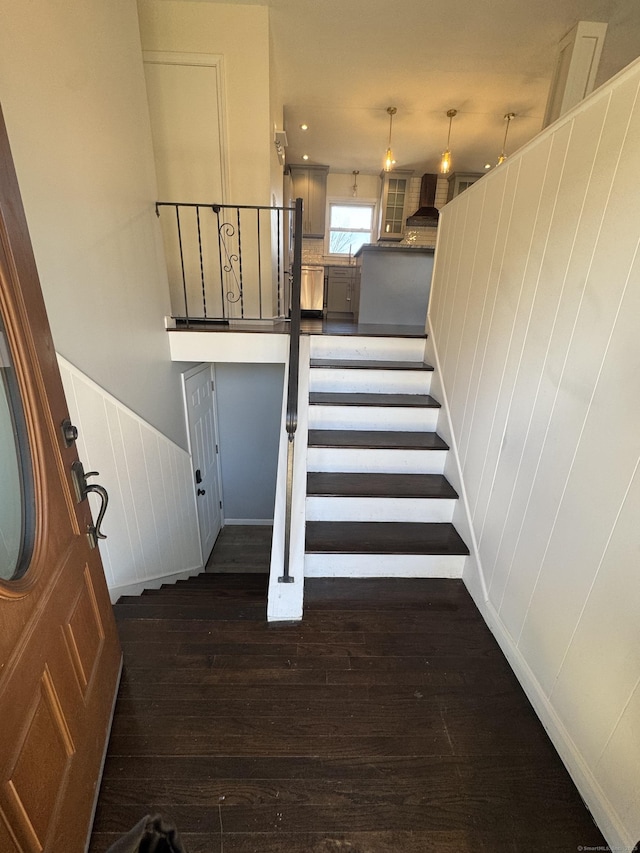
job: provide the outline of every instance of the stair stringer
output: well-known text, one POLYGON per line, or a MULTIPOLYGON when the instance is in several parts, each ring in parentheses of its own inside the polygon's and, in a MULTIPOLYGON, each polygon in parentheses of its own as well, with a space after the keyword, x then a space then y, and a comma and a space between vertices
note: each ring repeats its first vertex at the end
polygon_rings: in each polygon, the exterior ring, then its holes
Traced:
POLYGON ((287 440, 286 428, 287 382, 284 389, 274 515, 274 522, 267 607, 267 621, 298 621, 302 619, 304 591, 304 578, 306 503, 309 385, 310 341, 309 336, 301 336, 300 341, 298 403, 298 421, 295 436, 291 514, 290 556, 289 569, 293 582, 284 584, 278 580, 283 575, 285 539, 284 533, 285 519, 287 466, 287 440))
POLYGON ((425 342, 425 357, 434 367, 432 382, 433 394, 441 404, 438 419, 438 432, 450 448, 447 454, 444 470, 445 475, 459 496, 453 515, 453 524, 469 547, 469 554, 465 559, 462 577, 472 596, 476 600, 487 601, 488 595, 470 508, 464 482, 456 438, 451 422, 449 403, 443 378, 435 339, 429 317, 427 317, 427 338, 425 342))

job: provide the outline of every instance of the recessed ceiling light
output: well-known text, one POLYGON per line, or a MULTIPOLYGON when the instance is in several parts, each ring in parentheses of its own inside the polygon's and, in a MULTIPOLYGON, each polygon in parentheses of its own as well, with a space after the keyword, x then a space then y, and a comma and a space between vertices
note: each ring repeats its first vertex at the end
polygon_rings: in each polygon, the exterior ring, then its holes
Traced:
POLYGON ((490 163, 486 163, 484 167, 486 171, 487 170, 491 168, 491 164, 490 163))
POLYGON ((300 123, 300 129, 304 131, 308 130, 308 126, 306 123, 302 123, 301 125, 300 123))
POLYGON ((309 159, 309 155, 305 154, 303 154, 302 157, 303 161, 304 159, 305 161, 309 159))

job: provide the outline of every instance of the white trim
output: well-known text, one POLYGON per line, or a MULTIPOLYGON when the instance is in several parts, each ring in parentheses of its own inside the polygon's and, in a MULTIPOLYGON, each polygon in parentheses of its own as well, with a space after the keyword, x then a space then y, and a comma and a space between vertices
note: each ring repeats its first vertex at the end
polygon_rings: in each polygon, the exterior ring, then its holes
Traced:
POLYGON ((143 51, 143 62, 149 64, 181 65, 211 67, 217 70, 218 84, 216 95, 216 103, 218 118, 218 139, 220 154, 220 165, 222 196, 221 203, 228 204, 230 181, 227 124, 226 94, 227 90, 223 55, 219 54, 186 53, 182 52, 159 51, 143 51))
POLYGON ((439 415, 439 426, 441 427, 440 419, 444 416, 447 426, 447 433, 446 440, 450 448, 448 452, 454 461, 457 477, 457 481, 454 485, 459 495, 459 503, 463 506, 465 523, 464 529, 459 531, 476 563, 484 601, 488 600, 488 592, 477 541, 473 525, 469 502, 463 478, 456 437, 453 429, 448 398, 446 391, 433 329, 428 314, 427 319, 427 326, 428 334, 425 346, 425 360, 430 361, 432 355, 434 371, 439 385, 437 400, 442 404, 439 415))
MULTIPOLYGON (((334 258, 338 260, 351 257, 349 253, 330 253, 329 249, 331 232, 331 220, 330 213, 332 204, 341 205, 358 206, 372 206, 372 223, 370 231, 371 243, 375 242, 378 216, 378 198, 355 198, 352 196, 327 196, 326 203, 325 217, 327 224, 326 232, 324 242, 324 252, 327 257, 334 258)), ((367 233, 363 231, 355 233, 367 233)))
MULTIPOLYGON (((593 818, 612 851, 633 851, 635 840, 627 833, 613 805, 589 768, 566 728, 552 706, 538 681, 514 642, 490 601, 480 601, 474 598, 476 604, 497 641, 571 777, 579 792, 592 814, 593 818)), ((474 591, 468 587, 472 597, 474 591)))
POLYGON ((332 577, 353 578, 450 578, 457 579, 462 578, 466 555, 420 555, 384 554, 306 553, 305 558, 304 578, 332 577))
POLYGON ((79 429, 78 452, 86 468, 101 471, 101 481, 111 492, 112 501, 105 525, 108 538, 100 543, 100 552, 111 596, 121 589, 141 589, 161 583, 160 578, 186 572, 187 576, 203 569, 200 552, 195 494, 190 486, 193 481, 190 456, 186 450, 171 440, 62 357, 57 356, 70 414, 79 429))
POLYGON ((204 567, 200 566, 191 569, 167 575, 161 575, 146 579, 142 582, 137 582, 126 584, 111 588, 109 592, 111 603, 115 604, 120 597, 124 595, 131 596, 137 596, 148 589, 158 589, 165 584, 173 584, 180 580, 187 579, 205 572, 204 567))
POLYGON ((266 334, 236 331, 219 334, 209 334, 198 331, 168 331, 171 360, 176 361, 223 363, 286 363, 288 357, 289 335, 284 333, 266 334))

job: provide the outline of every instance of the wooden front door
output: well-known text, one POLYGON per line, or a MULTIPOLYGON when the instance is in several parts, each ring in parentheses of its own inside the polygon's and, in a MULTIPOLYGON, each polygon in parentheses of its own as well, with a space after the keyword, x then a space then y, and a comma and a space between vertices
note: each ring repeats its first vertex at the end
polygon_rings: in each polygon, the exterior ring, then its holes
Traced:
POLYGON ((80 853, 85 850, 119 674, 121 654, 99 553, 86 533, 92 521, 87 498, 78 501, 70 469, 78 457, 70 430, 65 437, 62 426, 68 414, 4 123, 0 114, 0 773, 0 851, 27 853, 80 853))

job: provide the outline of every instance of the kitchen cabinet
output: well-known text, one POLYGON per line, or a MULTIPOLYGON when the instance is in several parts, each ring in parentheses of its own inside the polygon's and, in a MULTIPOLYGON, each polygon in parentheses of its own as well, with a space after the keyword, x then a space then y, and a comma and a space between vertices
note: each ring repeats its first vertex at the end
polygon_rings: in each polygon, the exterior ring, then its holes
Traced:
POLYGON ((290 165, 289 170, 291 182, 291 199, 294 200, 299 197, 303 199, 303 237, 323 238, 325 234, 326 202, 326 189, 329 166, 306 166, 290 165))
POLYGON ((482 177, 484 173, 462 172, 453 172, 448 177, 448 187, 447 202, 448 202, 465 190, 482 177))
POLYGON ((408 208, 410 180, 414 172, 403 170, 394 170, 390 172, 384 172, 380 175, 383 179, 380 212, 381 210, 380 220, 379 239, 400 241, 403 236, 405 221, 410 212, 408 208))
POLYGON ((356 303, 354 299, 355 293, 355 266, 328 266, 327 271, 327 295, 326 310, 327 314, 354 314, 354 307, 356 303))

